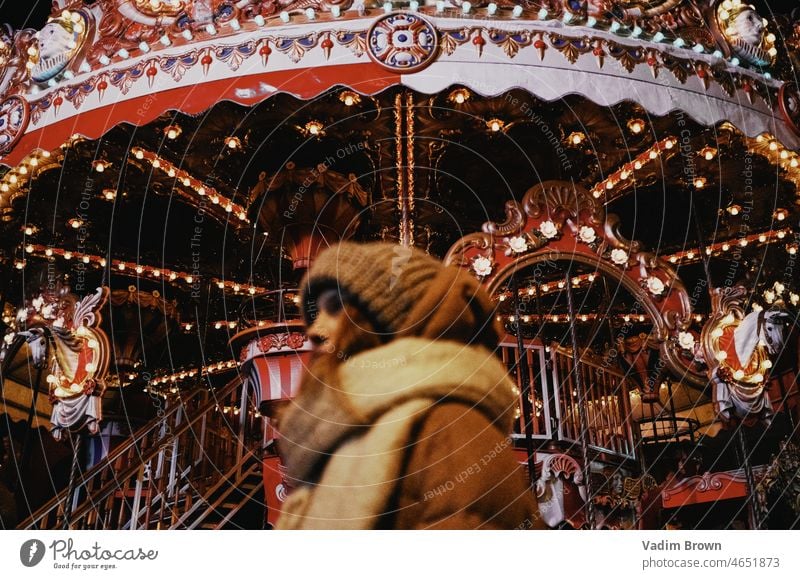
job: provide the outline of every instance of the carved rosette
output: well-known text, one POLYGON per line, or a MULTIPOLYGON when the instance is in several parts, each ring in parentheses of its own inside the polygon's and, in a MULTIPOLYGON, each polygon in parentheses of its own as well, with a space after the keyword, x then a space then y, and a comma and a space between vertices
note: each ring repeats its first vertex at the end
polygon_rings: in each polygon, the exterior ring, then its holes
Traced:
POLYGON ((372 25, 367 33, 367 48, 370 58, 382 67, 396 73, 409 73, 419 71, 431 64, 436 58, 438 51, 438 33, 436 28, 424 18, 416 14, 406 13, 392 13, 381 17, 372 25))
POLYGON ((506 205, 506 219, 503 223, 486 222, 482 232, 466 235, 453 245, 444 258, 445 263, 466 268, 482 282, 490 293, 499 290, 517 270, 544 260, 570 262, 575 261, 596 268, 598 273, 621 282, 643 307, 653 323, 650 347, 660 347, 670 368, 677 374, 697 384, 705 383, 704 375, 689 365, 677 350, 678 334, 689 327, 692 311, 688 294, 673 268, 653 254, 643 250, 638 242, 625 239, 619 232, 619 218, 612 214, 606 215, 602 206, 582 186, 566 181, 546 181, 527 190, 521 202, 509 201, 506 205))

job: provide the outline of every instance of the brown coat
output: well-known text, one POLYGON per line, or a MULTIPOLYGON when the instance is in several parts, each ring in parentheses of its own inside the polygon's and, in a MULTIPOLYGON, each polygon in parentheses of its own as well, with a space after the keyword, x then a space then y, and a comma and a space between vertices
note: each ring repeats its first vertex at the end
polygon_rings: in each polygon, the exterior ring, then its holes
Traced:
POLYGON ((433 408, 417 427, 414 443, 409 452, 402 481, 393 500, 397 510, 380 521, 379 527, 409 529, 517 529, 546 528, 539 517, 535 496, 528 486, 524 472, 512 456, 509 440, 479 412, 459 403, 444 403, 433 408))
POLYGON ((374 528, 420 529, 509 529, 542 528, 534 497, 523 479, 522 470, 512 457, 510 441, 503 433, 510 430, 519 393, 502 364, 487 349, 454 342, 404 338, 357 355, 340 365, 335 376, 319 376, 320 386, 303 389, 282 421, 283 447, 289 475, 298 485, 284 504, 277 528, 291 529, 374 528))

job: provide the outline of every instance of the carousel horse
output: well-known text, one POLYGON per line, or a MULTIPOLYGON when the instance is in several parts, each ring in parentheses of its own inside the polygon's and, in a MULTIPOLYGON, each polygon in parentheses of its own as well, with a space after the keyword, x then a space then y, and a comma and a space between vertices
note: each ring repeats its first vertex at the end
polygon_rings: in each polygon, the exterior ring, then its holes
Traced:
POLYGON ((27 329, 17 332, 17 339, 23 339, 28 345, 31 360, 35 368, 51 367, 47 379, 50 397, 53 407, 51 417, 51 432, 56 440, 60 440, 64 429, 73 429, 85 426, 91 434, 97 434, 102 416, 101 398, 104 388, 104 378, 109 362, 109 344, 104 332, 98 328, 100 317, 97 311, 105 303, 108 292, 107 288, 98 288, 97 292, 78 301, 68 298, 60 299, 55 303, 35 303, 27 318, 27 329))
POLYGON ((720 414, 727 419, 760 416, 768 421, 772 413, 772 407, 765 389, 766 379, 775 359, 782 353, 788 334, 788 321, 790 317, 788 313, 779 309, 752 311, 736 325, 731 324, 723 329, 718 344, 719 351, 724 353, 724 363, 719 366, 714 374, 715 390, 714 396, 720 414))

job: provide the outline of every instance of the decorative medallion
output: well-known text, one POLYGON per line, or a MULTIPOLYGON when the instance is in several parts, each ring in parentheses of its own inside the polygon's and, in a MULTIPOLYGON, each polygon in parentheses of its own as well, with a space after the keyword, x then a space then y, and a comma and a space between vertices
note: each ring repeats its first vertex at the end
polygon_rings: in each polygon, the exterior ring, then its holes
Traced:
POLYGON ((800 136, 800 93, 795 82, 791 81, 782 85, 780 89, 778 101, 780 110, 786 122, 796 135, 800 136))
POLYGON ((767 28, 768 21, 760 17, 754 7, 739 0, 725 0, 717 6, 716 15, 720 30, 733 51, 736 55, 750 64, 758 66, 764 66, 774 63, 777 52, 774 45, 776 38, 767 28))
POLYGON ((432 63, 438 52, 438 38, 436 30, 433 25, 419 15, 400 12, 385 15, 378 19, 370 28, 367 34, 367 45, 370 58, 379 65, 393 72, 404 72, 408 73, 420 71, 432 63))
POLYGON ((3 100, 0 104, 0 155, 4 155, 12 149, 25 132, 30 118, 30 110, 28 102, 23 98, 17 95, 13 95, 3 100))
POLYGON ((86 17, 79 11, 71 12, 65 10, 60 16, 50 19, 47 23, 36 35, 38 42, 38 51, 32 59, 31 77, 35 82, 43 83, 56 77, 67 69, 83 46, 87 36, 88 23, 86 17))

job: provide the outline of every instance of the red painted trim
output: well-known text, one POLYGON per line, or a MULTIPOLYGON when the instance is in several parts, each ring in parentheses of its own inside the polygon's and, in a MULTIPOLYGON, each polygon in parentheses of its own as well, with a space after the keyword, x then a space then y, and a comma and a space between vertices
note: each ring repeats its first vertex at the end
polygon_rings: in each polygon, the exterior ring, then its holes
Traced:
POLYGON ((296 69, 229 78, 152 93, 87 111, 25 134, 10 153, 0 159, 0 164, 11 166, 18 164, 25 156, 35 149, 53 150, 76 133, 94 140, 121 123, 128 123, 139 126, 149 123, 167 111, 175 110, 194 115, 205 111, 218 102, 226 100, 249 106, 261 102, 278 93, 288 93, 303 99, 311 99, 336 86, 346 86, 362 94, 375 94, 387 88, 401 83, 401 74, 392 74, 372 62, 366 63, 296 69), (262 84, 274 87, 275 91, 263 92, 262 84))

